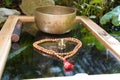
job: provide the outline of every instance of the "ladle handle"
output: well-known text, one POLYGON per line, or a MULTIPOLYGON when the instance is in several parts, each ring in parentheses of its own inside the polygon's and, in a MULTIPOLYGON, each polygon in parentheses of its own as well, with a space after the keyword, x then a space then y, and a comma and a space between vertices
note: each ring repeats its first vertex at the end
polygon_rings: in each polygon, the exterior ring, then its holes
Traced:
POLYGON ((18 42, 20 38, 21 31, 22 23, 21 21, 18 21, 15 27, 11 37, 12 42, 18 42))

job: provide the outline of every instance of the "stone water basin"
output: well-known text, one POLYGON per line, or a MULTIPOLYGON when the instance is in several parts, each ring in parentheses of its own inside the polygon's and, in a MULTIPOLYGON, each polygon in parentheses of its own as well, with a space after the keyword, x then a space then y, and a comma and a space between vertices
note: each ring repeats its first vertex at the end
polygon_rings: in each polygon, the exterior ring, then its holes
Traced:
MULTIPOLYGON (((107 54, 106 49, 102 49, 103 45, 101 45, 99 41, 97 41, 95 37, 89 33, 88 32, 82 25, 79 25, 77 24, 75 29, 74 29, 70 32, 66 34, 56 35, 50 35, 42 32, 38 32, 35 36, 28 34, 30 33, 22 32, 20 40, 18 43, 13 43, 6 65, 3 76, 2 75, 2 80, 14 80, 18 79, 18 80, 22 79, 39 78, 51 77, 64 76, 70 76, 74 75, 78 73, 85 73, 90 75, 99 74, 106 74, 119 73, 120 71, 120 63, 110 54, 107 54), (78 51, 76 55, 69 59, 74 65, 74 70, 69 72, 65 72, 63 68, 63 63, 57 59, 46 56, 40 54, 34 50, 32 45, 35 41, 46 38, 55 38, 58 37, 73 37, 78 39, 82 41, 83 45, 81 49, 78 51), (10 57, 12 54, 17 54, 11 57, 10 57)), ((56 43, 44 43, 40 45, 44 47, 52 46, 50 45, 56 46, 56 43)), ((72 43, 68 43, 69 46, 67 47, 65 51, 72 50, 75 45, 72 43)), ((109 51, 107 52, 109 53, 109 51)))

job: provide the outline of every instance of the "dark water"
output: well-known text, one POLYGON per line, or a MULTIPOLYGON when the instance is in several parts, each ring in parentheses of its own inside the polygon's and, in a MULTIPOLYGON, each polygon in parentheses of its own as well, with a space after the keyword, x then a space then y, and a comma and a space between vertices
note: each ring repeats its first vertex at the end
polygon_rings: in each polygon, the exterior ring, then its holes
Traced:
POLYGON ((78 73, 86 73, 90 75, 97 74, 106 74, 119 73, 120 71, 120 65, 119 61, 116 60, 115 57, 110 54, 106 50, 102 44, 98 41, 97 41, 95 37, 90 34, 85 28, 80 25, 76 25, 76 28, 69 33, 60 35, 51 35, 40 32, 37 33, 36 36, 33 36, 25 32, 22 33, 20 41, 17 43, 13 43, 12 46, 7 62, 4 72, 3 77, 2 75, 2 80, 16 80, 32 78, 41 78, 57 76, 69 76, 74 75, 78 73), (35 52, 32 45, 34 41, 36 41, 40 39, 49 38, 54 38, 56 37, 73 37, 78 39, 82 41, 83 44, 81 49, 80 49, 76 55, 69 59, 74 65, 74 70, 69 72, 64 71, 63 65, 62 61, 58 60, 55 58, 45 55, 35 52))

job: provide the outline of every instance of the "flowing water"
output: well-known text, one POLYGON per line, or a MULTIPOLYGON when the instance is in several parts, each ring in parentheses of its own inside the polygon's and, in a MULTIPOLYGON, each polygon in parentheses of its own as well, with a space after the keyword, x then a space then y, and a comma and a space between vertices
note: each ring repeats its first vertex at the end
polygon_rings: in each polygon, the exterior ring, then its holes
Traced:
MULTIPOLYGON (((24 79, 37 78, 41 78, 57 76, 70 76, 74 75, 78 73, 86 73, 90 75, 99 74, 106 74, 119 73, 120 71, 120 64, 115 57, 111 55, 109 50, 108 49, 106 50, 102 44, 90 33, 82 26, 77 24, 75 29, 68 33, 59 35, 50 35, 45 33, 39 32, 34 36, 30 35, 29 33, 23 32, 21 35, 20 41, 17 43, 12 43, 12 47, 9 55, 8 58, 4 72, 3 77, 2 75, 2 80, 17 80, 24 79), (46 38, 57 38, 59 37, 73 37, 78 39, 82 41, 82 48, 78 51, 76 55, 69 59, 70 62, 74 64, 74 70, 72 71, 66 71, 64 70, 62 61, 59 60, 53 57, 47 55, 41 54, 35 51, 32 45, 35 41, 46 38)), ((42 44, 43 46, 45 45, 43 44, 42 44)))

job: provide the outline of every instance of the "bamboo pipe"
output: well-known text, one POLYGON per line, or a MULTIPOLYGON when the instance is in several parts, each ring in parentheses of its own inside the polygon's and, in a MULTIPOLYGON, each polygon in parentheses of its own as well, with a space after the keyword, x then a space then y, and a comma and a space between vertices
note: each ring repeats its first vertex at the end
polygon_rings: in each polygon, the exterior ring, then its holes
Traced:
POLYGON ((120 42, 109 34, 107 32, 94 22, 92 20, 85 16, 77 16, 76 19, 77 22, 81 22, 95 37, 107 48, 113 52, 112 54, 118 58, 120 59, 120 42))
POLYGON ((35 21, 33 16, 17 16, 20 21, 23 22, 34 22, 35 21))
POLYGON ((18 18, 14 16, 9 16, 7 20, 3 26, 0 32, 0 78, 1 80, 2 75, 5 65, 9 52, 11 45, 11 36, 15 26, 18 20, 18 18))

